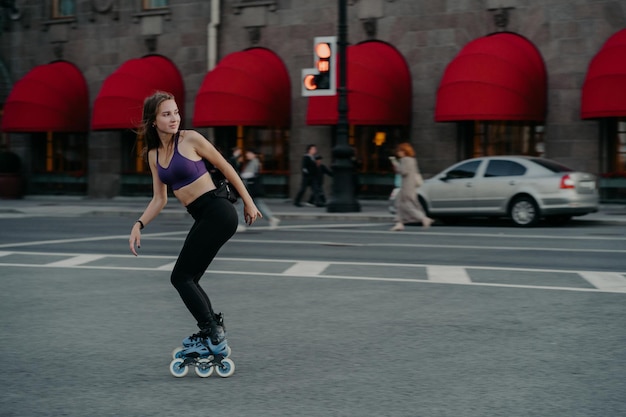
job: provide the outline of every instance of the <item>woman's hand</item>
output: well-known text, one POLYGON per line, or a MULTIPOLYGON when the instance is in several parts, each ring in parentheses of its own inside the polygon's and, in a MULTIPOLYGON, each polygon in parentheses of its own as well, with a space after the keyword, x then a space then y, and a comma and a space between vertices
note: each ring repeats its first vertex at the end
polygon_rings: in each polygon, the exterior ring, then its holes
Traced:
POLYGON ((251 203, 249 204, 244 204, 244 219, 245 223, 249 226, 253 224, 258 218, 262 218, 263 217, 259 210, 258 209, 255 204, 251 203))
POLYGON ((136 249, 141 247, 140 244, 141 236, 140 227, 139 223, 135 223, 131 231, 130 238, 129 236, 129 241, 130 251, 136 256, 138 256, 136 249))

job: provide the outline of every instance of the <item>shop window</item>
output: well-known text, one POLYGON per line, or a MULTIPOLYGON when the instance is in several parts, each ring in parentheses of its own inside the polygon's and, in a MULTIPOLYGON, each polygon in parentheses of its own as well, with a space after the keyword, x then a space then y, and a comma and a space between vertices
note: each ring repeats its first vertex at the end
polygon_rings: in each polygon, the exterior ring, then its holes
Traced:
MULTIPOLYGON (((349 143, 355 152, 354 159, 354 167, 357 174, 356 195, 361 196, 367 196, 371 198, 386 198, 393 187, 395 172, 388 157, 394 155, 396 146, 400 143, 409 140, 409 132, 407 127, 393 126, 368 126, 358 125, 349 127, 349 143)), ((335 145, 336 129, 333 129, 333 148, 335 145)), ((326 165, 330 166, 332 158, 328 158, 326 165)))
POLYGON ((621 203, 626 202, 626 118, 605 118, 600 120, 600 178, 599 182, 600 192, 600 198, 602 202, 621 203))
POLYGON ((525 122, 501 121, 476 121, 473 125, 473 131, 471 135, 472 145, 469 153, 464 157, 475 157, 499 155, 514 155, 543 156, 544 152, 544 130, 543 126, 525 122))
POLYGON ((147 159, 146 147, 143 137, 137 135, 134 131, 128 130, 120 131, 120 145, 121 153, 120 157, 121 165, 121 184, 120 195, 125 196, 148 196, 152 194, 152 178, 150 168, 147 159))
POLYGON ((617 127, 615 135, 616 137, 614 143, 614 155, 612 163, 612 171, 622 172, 626 178, 626 118, 617 121, 617 127))
POLYGON ((145 152, 145 144, 143 137, 139 136, 134 132, 130 130, 121 131, 121 149, 122 153, 121 157, 122 173, 129 174, 150 174, 150 170, 145 152))
POLYGON ((261 162, 265 193, 269 197, 287 197, 289 193, 289 178, 290 174, 289 163, 289 130, 258 127, 230 126, 228 127, 217 127, 213 129, 215 139, 214 144, 226 159, 231 156, 233 148, 238 147, 244 150, 252 149, 259 153, 259 158, 261 162))
POLYGON ((52 17, 55 19, 59 19, 71 17, 75 16, 75 0, 52 0, 52 17))
POLYGON ((86 194, 87 180, 87 140, 85 134, 75 134, 48 132, 33 134, 32 141, 31 167, 33 175, 30 184, 32 194, 86 194))

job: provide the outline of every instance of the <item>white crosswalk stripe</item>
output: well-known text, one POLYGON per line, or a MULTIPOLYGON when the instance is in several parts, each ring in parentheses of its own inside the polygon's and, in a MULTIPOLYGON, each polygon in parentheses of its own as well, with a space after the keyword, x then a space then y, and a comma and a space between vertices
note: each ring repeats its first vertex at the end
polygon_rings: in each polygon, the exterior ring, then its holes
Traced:
POLYGON ((429 281, 450 283, 467 284, 471 283, 471 280, 465 268, 460 267, 438 266, 427 266, 427 272, 429 281))
POLYGON ((621 292, 626 293, 626 277, 622 274, 607 272, 581 272, 580 275, 598 289, 613 292, 621 292))
POLYGON ((305 262, 297 262, 293 265, 284 271, 283 274, 288 275, 295 275, 304 276, 319 275, 328 267, 330 263, 326 262, 315 262, 307 261, 305 262))
MULTIPOLYGON (((303 277, 327 279, 444 284, 571 291, 618 293, 626 294, 626 272, 554 270, 523 268, 502 268, 474 266, 454 266, 442 265, 347 262, 334 261, 330 262, 282 259, 218 258, 209 270, 213 274, 282 277, 303 277), (561 280, 558 286, 547 282, 543 285, 526 285, 515 277, 520 273, 525 275, 532 274, 565 277, 578 277, 588 283, 593 287, 581 286, 580 280, 571 279, 571 286, 563 285, 561 280), (472 274, 478 271, 500 271, 502 278, 496 282, 477 282, 472 280, 472 274), (231 268, 225 269, 225 265, 239 265, 235 271, 231 268), (264 271, 264 264, 271 265, 273 269, 264 271), (276 265, 283 265, 282 271, 276 272, 276 265), (332 272, 338 268, 340 272, 332 272)), ((101 269, 107 270, 134 270, 164 272, 170 272, 175 264, 176 256, 154 256, 144 255, 138 259, 132 255, 86 254, 48 252, 0 251, 0 267, 101 269), (138 265, 128 265, 136 260, 138 265)))

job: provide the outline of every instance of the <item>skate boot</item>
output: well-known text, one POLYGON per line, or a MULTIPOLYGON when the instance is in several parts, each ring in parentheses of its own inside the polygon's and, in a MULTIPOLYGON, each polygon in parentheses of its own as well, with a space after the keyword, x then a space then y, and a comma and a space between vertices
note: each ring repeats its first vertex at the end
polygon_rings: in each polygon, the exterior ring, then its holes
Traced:
POLYGON ((234 362, 226 356, 230 356, 230 348, 227 343, 224 325, 223 324, 223 316, 220 314, 214 316, 214 320, 212 321, 199 324, 201 331, 185 339, 184 343, 188 343, 187 347, 177 349, 173 360, 170 365, 170 371, 173 376, 178 377, 184 377, 188 372, 189 367, 194 367, 197 375, 201 377, 209 377, 214 371, 221 377, 229 377, 234 373, 235 367, 234 362))
POLYGON ((220 356, 224 358, 228 357, 230 354, 230 348, 227 343, 225 328, 223 322, 223 317, 221 314, 215 316, 217 319, 211 322, 206 322, 201 325, 201 330, 199 334, 202 338, 201 343, 209 349, 212 355, 216 356, 220 356))
MULTIPOLYGON (((189 347, 193 346, 197 343, 202 341, 207 338, 202 330, 186 338, 182 342, 182 347, 176 348, 173 350, 172 355, 173 359, 177 358, 182 357, 182 351, 189 347)), ((224 323, 223 314, 221 313, 213 314, 217 326, 222 328, 225 334, 226 329, 224 323)), ((231 352, 230 347, 227 347, 224 357, 228 357, 231 352)), ((201 325, 198 326, 201 327, 201 325)))

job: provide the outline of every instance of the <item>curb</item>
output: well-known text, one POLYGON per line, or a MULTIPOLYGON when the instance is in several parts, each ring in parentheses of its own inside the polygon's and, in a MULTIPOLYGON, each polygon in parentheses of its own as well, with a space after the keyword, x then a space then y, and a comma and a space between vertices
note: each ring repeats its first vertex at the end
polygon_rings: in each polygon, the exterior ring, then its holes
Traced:
MULTIPOLYGON (((149 202, 149 198, 139 198, 89 199, 78 197, 69 197, 44 196, 40 197, 32 197, 19 200, 0 200, 0 215, 10 216, 65 217, 90 216, 98 217, 111 216, 137 216, 143 211, 149 202)), ((264 199, 277 218, 286 219, 337 221, 384 222, 389 223, 394 221, 394 216, 388 210, 388 200, 360 200, 362 211, 345 213, 327 212, 325 208, 311 207, 294 208, 290 200, 282 199, 264 199)), ((626 223, 626 205, 620 204, 611 205, 602 203, 598 212, 574 218, 578 221, 622 224, 626 223)), ((173 201, 160 212, 160 217, 181 219, 191 217, 183 206, 178 206, 173 201)))

